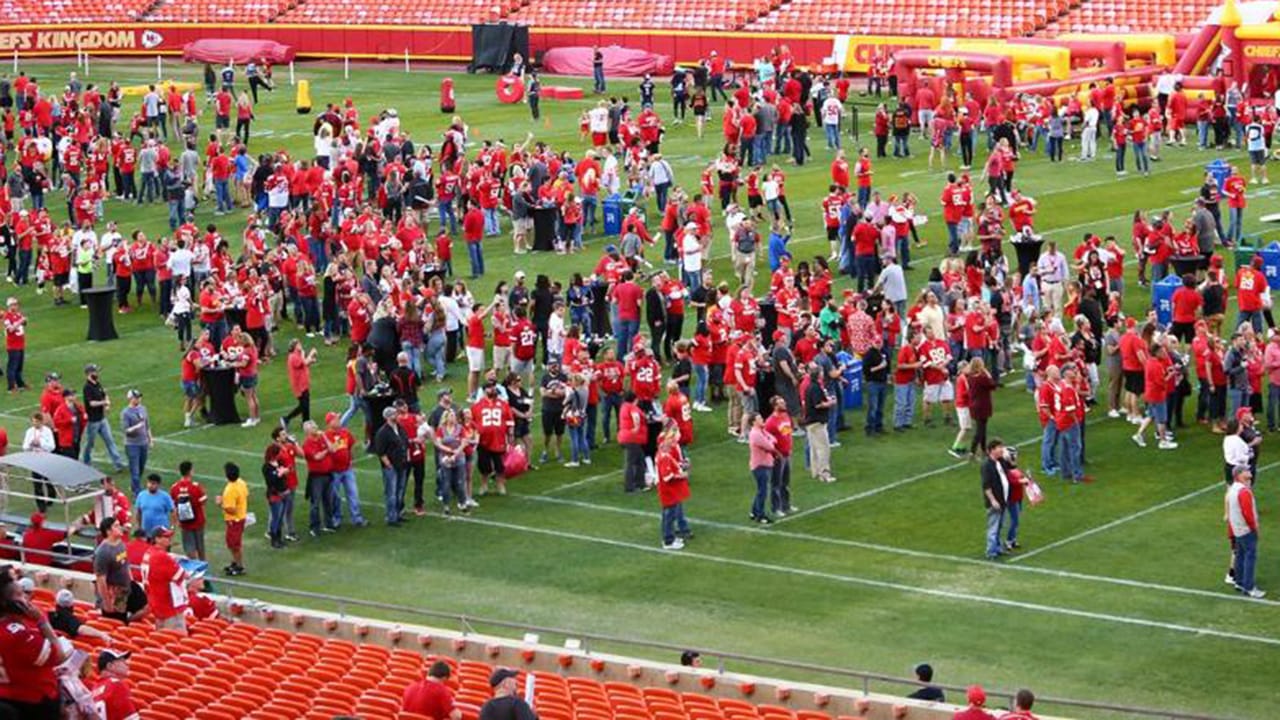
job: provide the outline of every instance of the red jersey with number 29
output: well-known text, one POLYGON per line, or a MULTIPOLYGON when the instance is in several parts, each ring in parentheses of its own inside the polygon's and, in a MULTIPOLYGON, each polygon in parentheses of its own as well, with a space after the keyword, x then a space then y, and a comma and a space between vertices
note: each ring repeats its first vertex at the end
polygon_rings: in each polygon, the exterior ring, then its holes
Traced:
POLYGON ((506 451, 509 429, 514 425, 514 417, 509 404, 499 398, 484 397, 472 406, 472 418, 478 430, 479 446, 492 452, 502 452, 506 451))

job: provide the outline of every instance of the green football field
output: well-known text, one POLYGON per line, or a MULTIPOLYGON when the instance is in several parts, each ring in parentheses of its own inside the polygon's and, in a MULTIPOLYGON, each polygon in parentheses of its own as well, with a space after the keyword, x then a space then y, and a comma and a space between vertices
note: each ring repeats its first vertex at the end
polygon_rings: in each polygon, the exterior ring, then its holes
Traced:
MULTIPOLYGON (((447 521, 435 513, 393 531, 375 523, 272 551, 257 527, 247 543, 245 581, 486 618, 904 676, 917 661, 930 661, 942 683, 1031 688, 1042 695, 1183 710, 1224 717, 1275 717, 1275 671, 1280 668, 1280 601, 1246 601, 1221 582, 1228 557, 1223 525, 1220 438, 1195 425, 1179 432, 1177 451, 1138 450, 1130 441, 1131 426, 1093 410, 1087 431, 1089 486, 1045 481, 1046 502, 1023 513, 1022 552, 1002 563, 982 561, 984 521, 977 466, 948 456, 952 427, 935 427, 873 439, 849 431, 833 454, 836 484, 819 484, 798 472, 792 487, 800 512, 767 529, 746 521, 753 489, 745 452, 726 434, 723 408, 713 414, 698 414, 688 514, 696 536, 679 554, 661 550, 656 497, 622 493, 621 455, 612 445, 593 454, 594 465, 572 470, 550 464, 513 481, 507 498, 486 497, 471 518, 447 521)), ((182 427, 178 343, 153 311, 116 317, 121 340, 104 344, 85 343, 85 314, 26 289, 18 293, 30 317, 26 378, 37 387, 46 371, 58 370, 74 385, 87 361, 99 363, 118 410, 129 387, 142 389, 158 435, 150 466, 172 481, 178 461, 191 458, 215 495, 225 460, 240 462, 254 490, 250 505, 263 520, 268 516, 257 466, 272 422, 293 405, 279 361, 265 366, 261 386, 265 422, 260 427, 182 427)), ((1093 163, 1052 163, 1028 154, 1018 167, 1018 186, 1039 201, 1038 228, 1072 248, 1084 233, 1115 234, 1127 249, 1132 211, 1171 208, 1185 219, 1207 163, 1221 155, 1188 147, 1164 150, 1150 177, 1115 177, 1108 154, 1093 163)), ((394 65, 355 68, 345 80, 341 66, 301 66, 317 105, 351 96, 364 114, 393 106, 416 141, 437 144, 448 117, 437 109, 440 74, 394 65)), ((458 110, 478 139, 535 137, 580 153, 577 117, 587 103, 543 100, 544 120, 531 121, 526 105, 498 105, 492 76, 470 77, 458 70, 458 110)), ((827 184, 829 158, 820 133, 811 133, 812 164, 788 170, 797 260, 827 253, 818 206, 827 184)), ((278 70, 279 89, 258 105, 252 152, 288 149, 295 158, 311 156, 310 118, 296 115, 286 69, 278 70)), ((603 240, 592 236, 585 256, 514 256, 505 237, 486 242, 487 277, 471 285, 479 298, 518 269, 565 278, 594 264, 603 240)), ((1039 428, 1019 375, 997 394, 991 432, 1020 447, 1025 467, 1038 468, 1039 428)), ((876 185, 882 192, 916 192, 926 213, 936 216, 943 175, 925 169, 926 146, 914 139, 912 159, 876 161, 876 185)), ((690 125, 670 126, 663 149, 684 186, 696 189, 699 171, 719 150, 718 119, 700 141, 690 125)), ((342 349, 320 347, 313 412, 344 409, 342 349)), ((106 216, 155 237, 166 233, 167 210, 159 204, 141 209, 111 201, 106 216)), ((945 227, 936 220, 922 229, 929 246, 914 253, 913 291, 945 252, 945 227)), ((155 65, 93 63, 89 81, 132 84, 155 79, 155 65)), ((3 423, 16 447, 39 388, 24 395, 3 397, 3 423)), ((1280 592, 1280 553, 1264 531, 1258 574, 1260 588, 1280 592)), ((357 463, 367 516, 380 519, 381 481, 374 461, 357 463)), ((1259 216, 1275 209, 1272 189, 1252 187, 1246 232, 1260 231, 1259 216)), ((243 213, 213 219, 209 202, 198 212, 198 225, 216 221, 225 237, 239 237, 243 213)), ((1151 301, 1130 265, 1126 309, 1141 314, 1151 301)), ((1270 471, 1258 483, 1265 525, 1280 500, 1270 471)), ((62 64, 26 66, 49 89, 75 68, 62 64)), ((213 567, 226 564, 219 518, 209 528, 213 567)), ((723 227, 717 218, 717 275, 729 275, 723 227)), ((199 80, 199 68, 166 64, 165 78, 199 80)), ((608 648, 672 661, 669 653, 613 645, 608 648)), ((637 99, 636 81, 613 81, 610 89, 637 99)), ((870 106, 860 105, 863 142, 870 144, 870 106)), ((756 666, 751 669, 803 680, 814 675, 756 666)), ((291 601, 256 588, 236 595, 291 601)), ((66 206, 56 194, 49 203, 60 220, 66 206)), ((466 367, 454 364, 448 382, 462 381, 466 367)), ((288 324, 275 342, 281 347, 297 330, 288 324)), ((1087 715, 1046 704, 1044 713, 1087 715)), ((850 425, 861 428, 861 411, 850 411, 850 425)), ((658 110, 668 113, 664 80, 658 110)), ((905 692, 900 686, 872 685, 886 692, 905 692)), ((1275 454, 1263 444, 1263 465, 1275 454)))

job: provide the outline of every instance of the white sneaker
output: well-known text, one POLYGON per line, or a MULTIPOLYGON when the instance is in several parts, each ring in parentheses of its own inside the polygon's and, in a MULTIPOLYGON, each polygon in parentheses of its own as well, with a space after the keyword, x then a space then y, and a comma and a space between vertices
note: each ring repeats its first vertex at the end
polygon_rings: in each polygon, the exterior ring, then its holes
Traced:
POLYGON ((579 467, 579 463, 575 461, 566 462, 563 466, 566 468, 575 468, 579 467))
POLYGON ((253 427, 254 423, 253 418, 249 418, 241 423, 241 427, 246 428, 253 427))
POLYGON ((662 547, 665 550, 680 550, 684 548, 684 543, 682 539, 677 538, 671 543, 664 543, 662 547))
POLYGON ((1113 409, 1108 412, 1107 416, 1110 418, 1117 418, 1121 417, 1121 413, 1117 410, 1113 409))
POLYGON ((189 414, 184 414, 184 428, 188 428, 193 427, 193 417, 189 414))
POLYGON ((472 509, 476 509, 480 507, 480 505, 477 501, 472 498, 468 498, 465 503, 466 507, 472 509))
POLYGON ((1170 450, 1178 448, 1178 443, 1171 441, 1163 440, 1158 443, 1158 449, 1165 450, 1170 450))
POLYGON ((1141 435, 1136 434, 1131 436, 1131 440, 1140 448, 1144 448, 1147 446, 1145 440, 1141 435))
POLYGON ((1224 584, 1230 585, 1234 586, 1235 582, 1234 577, 1229 573, 1224 576, 1224 584))
POLYGON ((1141 424, 1142 420, 1141 416, 1129 416, 1128 421, 1130 424, 1137 425, 1141 424))

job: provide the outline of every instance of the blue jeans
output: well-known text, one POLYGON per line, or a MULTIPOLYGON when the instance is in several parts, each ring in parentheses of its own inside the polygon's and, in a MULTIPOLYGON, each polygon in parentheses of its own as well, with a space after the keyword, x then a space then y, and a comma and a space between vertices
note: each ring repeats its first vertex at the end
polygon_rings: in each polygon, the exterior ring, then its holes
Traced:
POLYGON ((444 356, 447 343, 447 337, 445 331, 441 330, 428 335, 424 352, 426 362, 430 364, 436 377, 442 379, 445 375, 445 369, 446 365, 444 356))
POLYGON ((1065 430, 1060 430, 1058 434, 1061 454, 1059 466, 1065 480, 1079 481, 1083 476, 1082 457, 1081 428, 1078 423, 1065 430))
POLYGON ((1006 542, 1014 545, 1017 541, 1020 518, 1020 514, 1022 503, 1019 501, 1009 503, 1006 508, 1009 518, 1009 523, 1005 534, 1006 542))
POLYGON ((598 93, 602 93, 606 92, 606 84, 603 66, 593 66, 593 82, 594 92, 598 93))
POLYGON ((959 227, 957 223, 946 223, 948 238, 948 250, 953 255, 958 253, 960 245, 959 227))
POLYGON ((110 458, 117 469, 123 468, 125 464, 122 460, 112 437, 109 425, 106 420, 88 422, 85 431, 84 447, 82 451, 81 461, 86 464, 92 464, 91 456, 95 441, 95 436, 100 436, 103 440, 110 458))
POLYGON ((366 520, 361 512, 358 487, 354 468, 348 468, 347 470, 334 472, 331 480, 333 491, 337 498, 337 502, 333 503, 332 525, 337 528, 341 522, 343 500, 346 504, 350 521, 357 526, 366 524, 366 520))
POLYGON ((1202 149, 1207 148, 1209 144, 1209 135, 1210 123, 1203 121, 1197 121, 1197 125, 1198 147, 1202 149))
POLYGON ((349 422, 356 412, 361 410, 367 414, 367 411, 364 399, 356 394, 348 395, 349 399, 349 406, 342 414, 339 421, 341 426, 346 427, 349 422))
POLYGON ((1133 144, 1133 148, 1135 164, 1135 168, 1137 172, 1145 173, 1149 173, 1150 169, 1149 160, 1146 151, 1146 142, 1135 142, 1133 144))
POLYGON ((1228 208, 1228 213, 1229 221, 1226 241, 1229 243, 1238 244, 1242 238, 1243 212, 1243 208, 1228 208))
MULTIPOLYGON (((598 195, 582 195, 583 217, 582 226, 588 228, 594 229, 597 223, 598 195)), ((664 186, 657 186, 657 190, 658 206, 664 208, 666 197, 662 188, 664 186)), ((670 188, 669 183, 665 187, 670 188)))
POLYGON ((884 406, 887 395, 887 385, 882 382, 865 382, 864 387, 864 398, 866 402, 865 429, 868 433, 883 431, 883 418, 884 406))
POLYGON ((830 149, 840 149, 839 125, 823 123, 827 147, 830 149))
POLYGON ((895 384, 894 389, 895 406, 894 411, 894 429, 901 428, 911 424, 914 416, 915 396, 915 383, 906 383, 904 384, 895 384))
POLYGON ((620 393, 604 393, 601 397, 600 405, 602 414, 603 439, 607 441, 610 437, 611 420, 619 413, 622 397, 620 393))
POLYGON ((1242 311, 1239 312, 1237 326, 1242 323, 1247 322, 1251 324, 1255 332, 1261 333, 1263 328, 1263 316, 1262 312, 1258 310, 1250 311, 1242 311))
POLYGON ((381 468, 384 487, 384 503, 386 511, 385 516, 387 524, 395 524, 400 522, 400 517, 403 510, 402 504, 407 482, 407 467, 397 468, 384 466, 381 468))
POLYGON ((575 305, 570 312, 571 324, 580 327, 582 337, 588 337, 592 335, 592 320, 590 308, 585 306, 581 307, 575 305))
POLYGON ((855 255, 854 261, 857 279, 857 287, 859 292, 874 288, 879 270, 876 256, 873 252, 872 254, 855 255))
POLYGON ((842 422, 842 407, 843 397, 837 394, 837 402, 830 407, 828 411, 827 432, 829 443, 836 443, 838 430, 842 422))
POLYGON ((751 518, 759 518, 765 515, 765 502, 769 492, 769 486, 773 469, 773 465, 769 465, 750 469, 756 484, 756 491, 751 508, 751 518))
POLYGON ((487 208, 483 209, 484 223, 484 234, 487 236, 497 236, 500 232, 500 225, 498 211, 496 207, 494 208, 487 208))
POLYGON ((273 502, 269 502, 269 517, 268 530, 272 538, 283 539, 285 516, 285 508, 286 504, 283 498, 273 502))
POLYGON ((144 474, 148 457, 148 447, 145 443, 140 445, 126 444, 125 449, 128 461, 132 493, 135 498, 142 490, 142 478, 144 474))
POLYGON ((893 157, 910 157, 909 144, 909 136, 905 135, 895 135, 893 139, 893 157))
MULTIPOLYGON (((764 165, 768 163, 768 156, 773 144, 773 131, 758 133, 755 139, 755 147, 753 155, 753 160, 756 165, 764 165)), ((659 203, 659 207, 665 207, 665 203, 659 203)))
POLYGON ((13 390, 26 387, 23 376, 23 372, 25 360, 25 350, 8 350, 6 358, 6 373, 8 389, 13 390))
POLYGON ((708 383, 708 365, 693 364, 692 369, 694 378, 694 382, 692 394, 692 401, 697 404, 706 404, 706 394, 708 383))
POLYGON ((467 245, 468 254, 470 262, 472 279, 478 278, 484 274, 484 261, 481 242, 468 242, 467 245))
POLYGON ((590 461, 590 450, 585 423, 580 422, 576 425, 571 425, 567 428, 570 442, 571 458, 572 462, 590 461))
POLYGON ((635 338, 639 331, 639 320, 619 320, 618 327, 616 335, 618 344, 617 355, 619 358, 623 358, 630 352, 632 340, 635 338))
POLYGON ((176 230, 182 222, 182 200, 168 200, 169 218, 169 224, 171 231, 176 230))
POLYGON ((1234 564, 1235 568, 1235 585, 1246 591, 1254 590, 1257 547, 1257 532, 1252 532, 1235 538, 1234 564))
POLYGON ((448 224, 450 235, 456 235, 458 231, 458 222, 452 201, 440 201, 437 206, 440 220, 440 225, 442 229, 448 224))
POLYGON ((1060 469, 1057 462, 1057 449, 1059 434, 1055 424, 1051 419, 1044 427, 1041 446, 1041 472, 1047 476, 1056 475, 1060 469))
POLYGON ((1268 390, 1268 397, 1266 409, 1267 426, 1268 430, 1274 430, 1277 426, 1278 415, 1280 415, 1280 386, 1276 385, 1269 385, 1268 390))
POLYGON ((422 375, 420 361, 422 350, 421 346, 415 345, 409 342, 401 342, 401 349, 408 357, 409 366, 420 378, 422 375))
POLYGON ((228 180, 214 180, 214 184, 216 199, 216 210, 219 212, 228 212, 232 211, 233 207, 228 180))
POLYGON ((986 519, 986 557, 990 559, 998 556, 1002 554, 1000 544, 1000 533, 1003 516, 1003 510, 995 508, 988 508, 986 519))
POLYGON ((690 292, 697 290, 701 287, 701 271, 688 271, 682 269, 681 273, 683 282, 690 292))
MULTIPOLYGON (((770 505, 773 512, 787 511, 791 508, 790 501, 791 456, 775 458, 770 477, 770 505)), ((808 455, 807 446, 803 454, 807 463, 808 455)), ((801 433, 801 438, 807 438, 807 434, 801 433)))
POLYGON ((306 489, 308 493, 309 509, 309 527, 312 533, 319 533, 322 527, 333 527, 332 520, 334 513, 333 505, 336 498, 332 488, 333 484, 331 475, 326 473, 313 475, 307 478, 306 489))
POLYGON ((669 507, 664 507, 662 511, 661 530, 664 544, 669 544, 674 541, 676 531, 684 535, 690 531, 684 514, 682 502, 669 507))
POLYGON ((1249 402, 1249 391, 1245 390, 1241 390, 1229 387, 1227 391, 1230 405, 1230 413, 1233 418, 1239 408, 1248 406, 1249 402))
POLYGON ((775 134, 774 141, 773 153, 778 154, 789 154, 791 151, 791 135, 790 128, 785 126, 780 126, 775 134))
POLYGON ((466 500, 465 487, 465 481, 466 467, 464 462, 453 466, 441 465, 438 470, 439 486, 439 493, 443 505, 447 507, 451 502, 460 506, 466 500))

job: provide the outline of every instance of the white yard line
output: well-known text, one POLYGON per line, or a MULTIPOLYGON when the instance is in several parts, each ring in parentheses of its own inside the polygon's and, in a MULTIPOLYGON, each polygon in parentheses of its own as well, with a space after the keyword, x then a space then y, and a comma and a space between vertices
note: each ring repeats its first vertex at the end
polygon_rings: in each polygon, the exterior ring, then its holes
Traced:
POLYGON ((971 593, 958 592, 831 572, 819 571, 707 554, 689 550, 667 551, 655 543, 650 545, 472 517, 458 517, 458 521, 506 530, 668 556, 674 559, 687 559, 779 575, 786 575, 924 596, 1027 611, 1062 617, 1071 617, 1100 622, 1163 630, 1177 633, 1280 647, 1280 638, 1226 631, 1210 628, 1163 622, 1125 615, 1119 615, 1037 603, 1031 603, 971 593))
MULTIPOLYGON (((1145 590, 1231 601, 1252 601, 1242 595, 1113 577, 1031 566, 1017 566, 969 557, 951 555, 878 544, 782 530, 775 527, 720 522, 690 517, 690 523, 698 526, 765 537, 769 536, 841 547, 855 548, 907 557, 976 566, 998 572, 1008 571, 1115 585, 1145 590)), ((654 521, 660 520, 660 513, 611 505, 571 500, 562 498, 514 493, 510 496, 520 499, 645 518, 654 521)), ((1263 604, 1280 605, 1280 600, 1262 600, 1263 604)))
MULTIPOLYGON (((959 461, 954 463, 898 480, 825 503, 803 511, 778 519, 776 523, 788 522, 849 503, 869 497, 941 474, 972 465, 970 461, 959 461)), ((1014 447, 1022 447, 1038 442, 1042 439, 1042 434, 1014 443, 1014 447)), ((1093 425, 1105 420, 1107 418, 1096 418, 1086 424, 1093 425)))
POLYGON ((1216 489, 1223 490, 1225 486, 1220 481, 1156 505, 1152 506, 1059 540, 1012 558, 1008 561, 1015 564, 1040 554, 1098 534, 1162 510, 1182 503, 1200 496, 1216 489))

